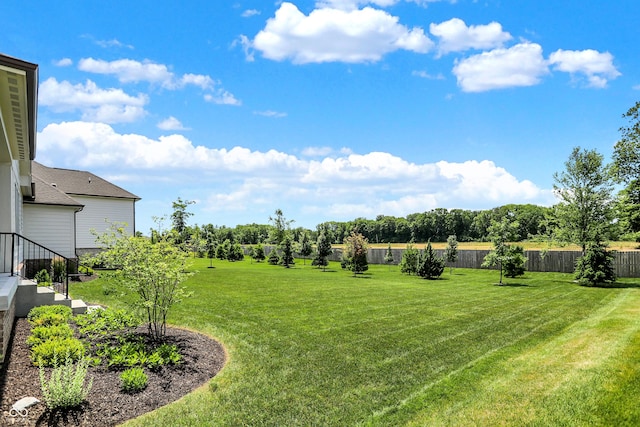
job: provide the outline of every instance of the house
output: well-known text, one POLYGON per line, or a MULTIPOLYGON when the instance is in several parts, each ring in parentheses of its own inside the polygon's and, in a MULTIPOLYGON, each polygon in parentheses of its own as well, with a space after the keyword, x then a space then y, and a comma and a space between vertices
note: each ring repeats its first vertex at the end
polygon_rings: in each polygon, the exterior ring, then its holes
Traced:
POLYGON ((71 300, 68 295, 69 274, 78 270, 78 255, 83 251, 95 248, 94 237, 89 230, 104 231, 108 224, 104 221, 127 222, 131 233, 135 233, 135 203, 138 197, 88 172, 50 168, 36 162, 38 65, 0 54, 0 363, 4 359, 15 317, 26 315, 31 307, 49 304, 65 304, 78 313, 86 309, 84 302, 71 300), (43 268, 54 270, 56 266, 60 266, 61 292, 37 286, 32 280, 36 272, 43 268))
POLYGON ((130 234, 135 234, 135 203, 139 197, 90 172, 48 167, 34 161, 32 165, 32 174, 35 184, 35 197, 25 199, 24 208, 24 233, 26 237, 35 239, 51 249, 58 249, 64 255, 74 257, 97 251, 94 232, 99 234, 105 232, 113 222, 126 224, 125 230, 130 234), (60 229, 72 231, 61 236, 60 229), (49 227, 55 220, 57 227, 49 227))

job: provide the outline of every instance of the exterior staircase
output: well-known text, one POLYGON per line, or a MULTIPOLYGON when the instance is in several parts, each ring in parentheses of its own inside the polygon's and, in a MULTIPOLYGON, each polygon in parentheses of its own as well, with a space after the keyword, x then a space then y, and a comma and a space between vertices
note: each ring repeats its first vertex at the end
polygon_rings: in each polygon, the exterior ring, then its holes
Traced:
POLYGON ((72 308, 73 314, 82 314, 86 312, 88 306, 81 300, 74 300, 66 297, 62 294, 56 292, 50 287, 42 286, 38 286, 36 282, 26 279, 22 279, 18 285, 16 293, 16 298, 15 317, 26 317, 31 308, 44 305, 64 305, 72 308))

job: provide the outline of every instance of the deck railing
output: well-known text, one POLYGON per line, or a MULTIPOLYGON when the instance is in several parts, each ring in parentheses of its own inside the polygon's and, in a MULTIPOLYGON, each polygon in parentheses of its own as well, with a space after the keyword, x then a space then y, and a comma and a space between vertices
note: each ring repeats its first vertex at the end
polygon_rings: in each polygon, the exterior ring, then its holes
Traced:
POLYGON ((27 279, 33 280, 40 271, 44 270, 48 273, 53 288, 68 299, 68 293, 69 277, 77 276, 81 267, 77 259, 68 258, 29 239, 17 233, 5 233, 0 233, 0 273, 8 273, 12 276, 17 276, 27 279))

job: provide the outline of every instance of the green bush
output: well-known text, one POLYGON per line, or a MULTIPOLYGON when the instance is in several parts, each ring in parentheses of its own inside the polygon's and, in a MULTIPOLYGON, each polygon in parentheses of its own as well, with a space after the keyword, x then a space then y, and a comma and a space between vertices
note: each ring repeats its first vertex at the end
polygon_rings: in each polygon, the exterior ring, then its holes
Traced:
POLYGON ((63 282, 66 275, 66 266, 67 264, 64 258, 57 257, 52 260, 53 272, 53 281, 59 283, 63 282))
POLYGON ((74 363, 74 358, 69 354, 66 358, 64 364, 58 366, 56 358, 49 380, 46 379, 44 366, 40 364, 40 369, 39 373, 42 393, 46 405, 51 409, 59 409, 75 407, 79 406, 86 398, 92 386, 93 380, 92 378, 85 384, 89 362, 87 359, 82 358, 78 360, 77 364, 74 363))
POLYGON ((41 344, 48 340, 72 338, 73 336, 73 331, 67 323, 47 326, 37 326, 31 329, 31 333, 27 340, 27 344, 31 347, 41 344))
POLYGON ((134 393, 139 392, 145 389, 147 385, 148 381, 148 377, 142 368, 138 367, 133 367, 135 368, 130 368, 122 372, 120 376, 121 382, 121 390, 126 393, 134 393))
POLYGON ((49 305, 47 306, 40 306, 32 308, 27 315, 27 319, 32 326, 47 326, 66 323, 73 317, 72 308, 62 305, 49 305))
POLYGON ((272 249, 268 256, 268 263, 271 265, 278 265, 280 261, 280 258, 276 250, 274 249, 272 249))
POLYGON ((34 281, 39 285, 44 285, 49 284, 51 283, 51 279, 49 274, 47 270, 43 269, 36 273, 34 277, 34 281))
POLYGON ((83 358, 85 354, 85 348, 82 342, 76 338, 66 338, 62 339, 56 339, 45 341, 31 348, 31 359, 34 364, 38 366, 52 367, 56 365, 57 361, 62 360, 65 356, 73 361, 83 358))

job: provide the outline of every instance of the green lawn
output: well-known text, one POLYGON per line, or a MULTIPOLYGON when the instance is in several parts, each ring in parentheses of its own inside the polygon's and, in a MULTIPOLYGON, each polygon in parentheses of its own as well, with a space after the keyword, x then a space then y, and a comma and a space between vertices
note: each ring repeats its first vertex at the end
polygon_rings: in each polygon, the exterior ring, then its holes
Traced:
MULTIPOLYGON (((133 421, 126 426, 254 426, 533 425, 640 425, 640 280, 626 280, 623 287, 612 289, 586 288, 573 284, 569 275, 550 273, 529 273, 523 278, 506 280, 506 286, 496 286, 498 272, 456 269, 452 276, 447 269, 441 280, 432 281, 401 275, 395 267, 371 266, 366 275, 355 278, 332 263, 327 273, 300 262, 292 270, 256 263, 215 261, 216 268, 208 270, 209 260, 194 260, 197 273, 186 283, 194 296, 175 308, 169 322, 204 332, 222 341, 230 356, 226 366, 211 384, 164 408, 133 421)), ((100 280, 71 286, 73 296, 118 307, 118 302, 102 293, 103 285, 100 280)))

